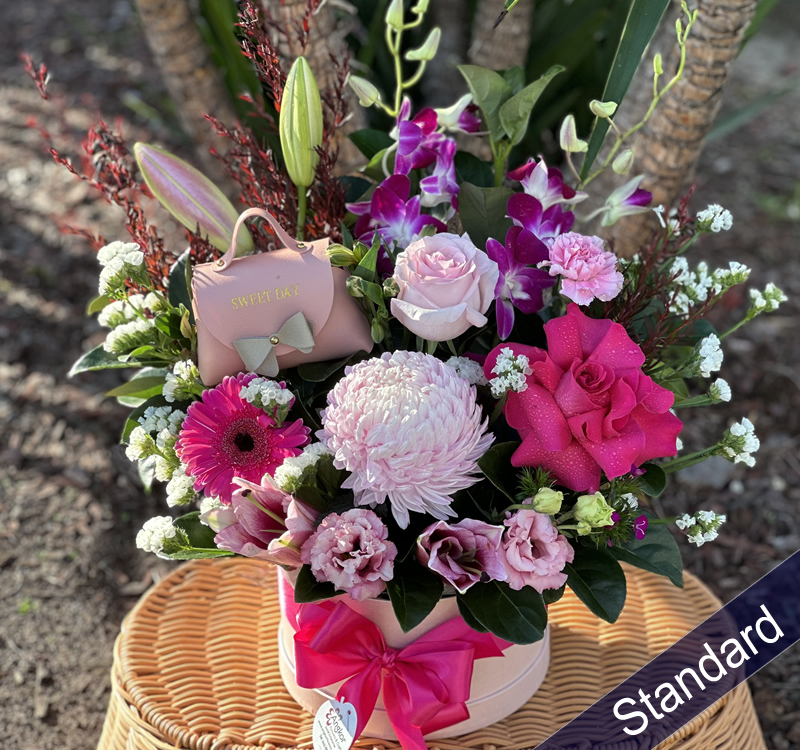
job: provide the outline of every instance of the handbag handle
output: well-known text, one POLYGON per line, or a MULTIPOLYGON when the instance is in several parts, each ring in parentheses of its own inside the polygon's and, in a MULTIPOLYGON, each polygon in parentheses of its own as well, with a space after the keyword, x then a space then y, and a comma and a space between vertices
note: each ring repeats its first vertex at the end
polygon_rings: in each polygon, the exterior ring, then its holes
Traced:
POLYGON ((258 216, 266 220, 272 228, 283 246, 300 253, 304 253, 311 249, 311 245, 295 240, 288 235, 274 216, 266 210, 259 208, 249 208, 239 215, 233 230, 231 243, 225 254, 214 263, 214 271, 221 272, 228 268, 234 259, 236 250, 239 229, 246 220, 254 216, 258 216))

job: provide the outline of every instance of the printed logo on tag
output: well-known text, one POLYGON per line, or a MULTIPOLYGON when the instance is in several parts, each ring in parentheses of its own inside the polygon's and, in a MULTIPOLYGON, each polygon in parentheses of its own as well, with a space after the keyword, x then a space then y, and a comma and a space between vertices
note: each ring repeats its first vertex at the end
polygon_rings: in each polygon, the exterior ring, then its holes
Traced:
POLYGON ((355 736, 357 725, 357 716, 355 708, 352 704, 331 699, 324 702, 315 715, 312 734, 314 750, 349 750, 355 740, 355 736))

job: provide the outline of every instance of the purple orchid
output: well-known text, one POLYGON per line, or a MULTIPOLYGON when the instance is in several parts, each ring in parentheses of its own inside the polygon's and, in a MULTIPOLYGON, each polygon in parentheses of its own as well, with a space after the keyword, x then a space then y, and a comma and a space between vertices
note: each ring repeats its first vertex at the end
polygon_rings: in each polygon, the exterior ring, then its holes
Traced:
POLYGON ((627 182, 612 192, 605 202, 602 226, 611 226, 622 217, 646 212, 650 210, 648 206, 652 200, 652 193, 639 187, 645 176, 640 175, 627 182))
POLYGON ((465 94, 457 102, 448 108, 436 109, 439 127, 447 131, 476 133, 480 130, 481 124, 478 107, 472 103, 472 94, 465 94))
POLYGON ((410 179, 404 175, 394 175, 389 177, 375 189, 370 201, 347 204, 347 209, 359 217, 354 229, 356 238, 368 244, 372 242, 376 231, 388 245, 394 244, 405 247, 418 237, 425 226, 433 226, 437 232, 447 229, 443 223, 431 216, 420 213, 420 197, 415 196, 409 200, 410 190, 410 179))
POLYGON ((575 190, 565 183, 561 171, 553 167, 548 168, 543 158, 537 163, 535 159, 530 159, 526 164, 508 173, 510 179, 521 182, 525 193, 535 198, 541 203, 544 212, 553 205, 564 204, 574 205, 584 200, 588 197, 587 193, 575 190))
POLYGON ((456 142, 449 138, 444 140, 439 149, 433 174, 424 178, 420 182, 420 188, 422 192, 421 205, 425 207, 432 207, 442 203, 449 203, 457 210, 458 206, 457 197, 459 189, 456 179, 454 160, 456 149, 456 142))
POLYGON ((574 214, 570 211, 565 211, 561 205, 553 205, 545 210, 541 202, 536 198, 526 193, 516 193, 509 198, 508 207, 508 215, 515 225, 531 232, 541 241, 549 247, 549 242, 561 234, 570 230, 574 222, 574 214))
POLYGON ((436 160, 440 147, 445 139, 443 135, 436 133, 438 119, 435 111, 430 108, 423 108, 413 119, 409 119, 411 105, 410 100, 406 98, 402 103, 397 125, 393 135, 398 142, 395 160, 395 174, 406 175, 412 170, 429 166, 436 160))
POLYGON ((556 281, 547 272, 531 266, 548 259, 549 253, 546 245, 529 230, 515 226, 508 230, 504 246, 492 237, 487 240, 487 253, 491 259, 497 263, 500 274, 495 291, 498 334, 501 340, 507 339, 514 325, 515 307, 525 314, 533 314, 543 307, 542 290, 553 286, 556 281))

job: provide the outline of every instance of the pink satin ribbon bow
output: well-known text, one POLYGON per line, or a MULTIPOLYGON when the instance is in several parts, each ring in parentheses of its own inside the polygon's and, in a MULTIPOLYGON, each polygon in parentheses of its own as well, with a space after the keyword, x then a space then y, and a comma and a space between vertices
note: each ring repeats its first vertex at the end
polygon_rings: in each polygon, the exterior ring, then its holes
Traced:
POLYGON ((345 679, 336 700, 349 702, 356 708, 358 725, 356 737, 360 735, 373 711, 382 686, 384 707, 404 750, 426 750, 423 735, 470 718, 466 703, 469 697, 474 659, 498 656, 511 644, 489 633, 479 633, 473 630, 459 617, 442 624, 402 649, 388 647, 379 628, 340 600, 298 605, 297 620, 298 629, 294 637, 297 684, 305 688, 322 688, 345 679))

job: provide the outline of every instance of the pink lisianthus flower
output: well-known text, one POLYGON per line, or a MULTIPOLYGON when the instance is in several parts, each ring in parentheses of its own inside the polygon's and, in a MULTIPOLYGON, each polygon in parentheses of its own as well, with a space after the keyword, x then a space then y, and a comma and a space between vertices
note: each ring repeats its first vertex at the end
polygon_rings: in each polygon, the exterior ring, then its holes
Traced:
POLYGON ((224 516, 218 517, 222 522, 214 541, 218 548, 231 551, 238 554, 294 568, 302 565, 300 551, 303 544, 312 535, 317 514, 311 507, 282 491, 273 484, 269 475, 265 475, 260 486, 238 478, 234 480, 239 488, 233 493, 231 505, 224 516))
POLYGON ((550 471, 560 484, 576 491, 597 492, 603 471, 609 480, 629 473, 631 468, 654 458, 677 455, 676 441, 682 427, 682 421, 670 412, 675 396, 641 372, 646 357, 620 324, 607 319, 595 320, 582 313, 576 304, 569 304, 566 316, 550 320, 544 327, 549 350, 515 344, 501 344, 490 353, 484 366, 485 375, 490 381, 501 349, 510 347, 515 355, 526 355, 532 372, 526 379, 527 388, 520 392, 509 392, 504 411, 508 424, 520 434, 522 443, 512 456, 513 466, 541 467, 550 471))
POLYGON ((441 577, 461 594, 465 593, 471 586, 483 580, 506 580, 506 572, 500 552, 500 545, 503 533, 502 527, 491 525, 482 521, 467 518, 456 524, 449 524, 443 521, 438 521, 424 530, 417 540, 417 556, 420 562, 441 577))
POLYGON ((218 496, 224 505, 230 504, 235 486, 233 480, 237 477, 253 482, 259 482, 266 473, 272 475, 287 457, 299 455, 303 446, 309 442, 309 429, 303 426, 302 420, 286 422, 279 427, 273 418, 241 397, 239 392, 257 375, 250 373, 225 378, 220 385, 203 393, 201 401, 195 402, 189 407, 175 446, 176 454, 187 467, 187 474, 195 477, 194 490, 204 491, 207 496, 218 496))
POLYGON ((538 264, 540 268, 549 267, 550 276, 562 275, 561 293, 579 305, 589 305, 595 298, 603 301, 611 301, 621 292, 625 277, 617 270, 617 259, 614 254, 605 250, 603 240, 595 236, 586 236, 573 232, 569 232, 556 237, 549 250, 549 259, 538 264))
POLYGON ((309 564, 316 579, 321 582, 327 581, 333 583, 336 589, 345 592, 356 600, 375 598, 384 590, 386 581, 393 578, 393 565, 397 552, 395 545, 388 539, 388 529, 373 511, 356 507, 341 514, 331 513, 320 524, 316 531, 303 545, 300 556, 304 564, 309 564))
POLYGON ((540 593, 547 589, 558 589, 567 581, 567 574, 562 572, 566 564, 574 560, 574 550, 565 537, 559 533, 548 515, 525 509, 512 514, 506 511, 505 525, 507 528, 500 548, 510 588, 519 590, 526 586, 530 586, 540 593))

